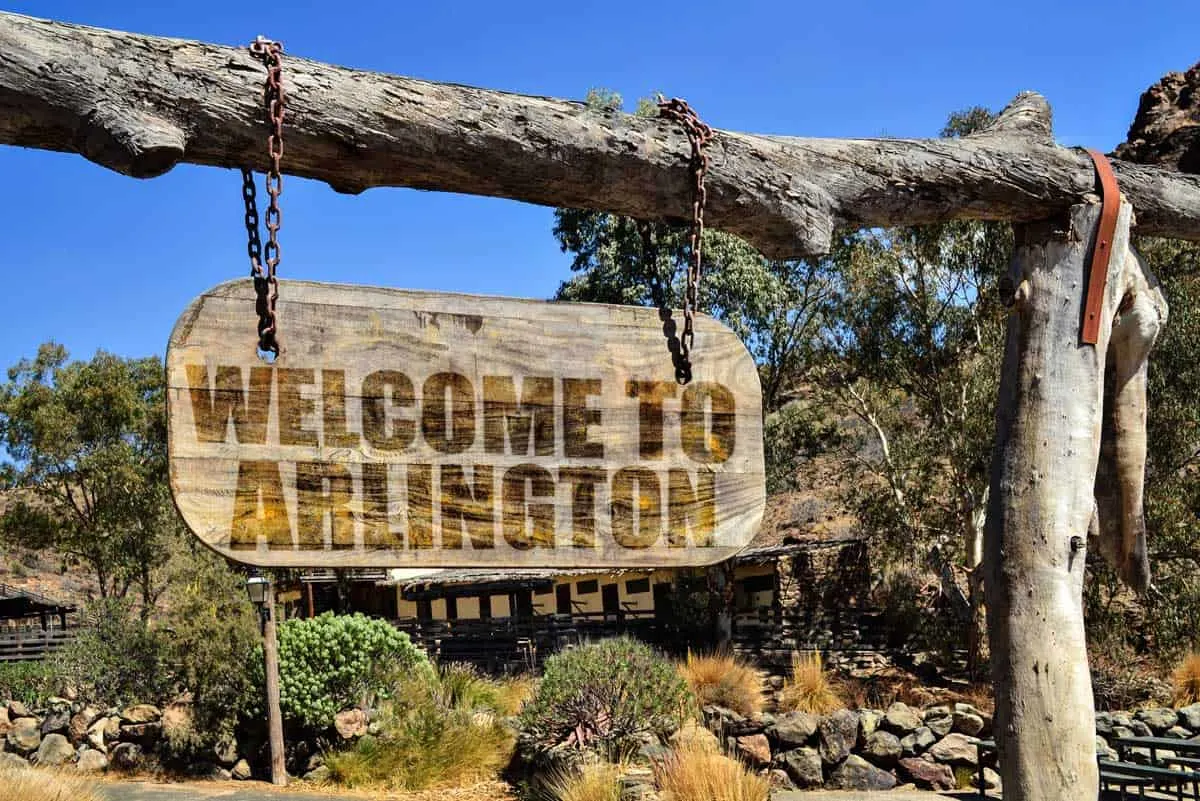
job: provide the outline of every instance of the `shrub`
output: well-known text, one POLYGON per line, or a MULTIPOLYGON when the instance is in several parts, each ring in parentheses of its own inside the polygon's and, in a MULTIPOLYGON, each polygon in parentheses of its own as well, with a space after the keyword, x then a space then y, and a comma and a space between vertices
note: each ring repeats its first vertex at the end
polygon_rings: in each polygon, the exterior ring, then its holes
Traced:
POLYGON ((44 699, 57 693, 57 673, 48 661, 32 661, 30 662, 10 662, 0 663, 0 699, 8 699, 21 701, 32 707, 41 706, 44 699))
POLYGON ((500 691, 497 683, 481 675, 473 665, 462 663, 449 663, 438 667, 438 686, 445 706, 449 708, 498 711, 500 691))
POLYGON ((496 712, 505 716, 512 716, 518 714, 526 703, 533 695, 537 686, 537 680, 527 675, 517 675, 504 678, 498 683, 497 706, 496 712))
POLYGON ((768 779, 749 772, 740 762, 693 743, 682 743, 670 751, 662 761, 654 766, 655 781, 660 792, 674 801, 767 801, 769 790, 768 779))
POLYGON ((680 667, 680 672, 699 704, 703 706, 713 704, 733 710, 744 716, 755 716, 761 712, 765 704, 761 674, 742 660, 729 653, 722 653, 698 656, 689 651, 685 661, 680 667))
MULTIPOLYGON (((368 618, 360 613, 339 616, 326 612, 314 618, 288 620, 278 626, 278 641, 280 676, 280 703, 285 718, 320 730, 331 726, 337 712, 350 707, 371 703, 374 695, 386 690, 390 677, 430 669, 427 659, 405 634, 384 621, 368 618)), ((257 655, 254 664, 261 683, 262 674, 261 655, 257 655)))
POLYGON ((1133 709, 1149 705, 1158 705, 1168 700, 1171 694, 1170 689, 1155 673, 1154 666, 1147 657, 1138 654, 1125 644, 1109 645, 1105 648, 1090 648, 1089 659, 1095 708, 1099 710, 1133 709))
POLYGON ((780 695, 779 705, 780 711, 800 711, 815 714, 827 714, 844 706, 825 672, 819 653, 813 652, 806 655, 792 653, 790 676, 786 679, 780 695))
POLYGON ((622 796, 620 779, 622 772, 621 765, 600 761, 586 763, 576 770, 559 769, 553 772, 546 782, 546 788, 549 795, 557 801, 621 801, 622 796))
POLYGON ((1173 672, 1172 677, 1173 700, 1176 706, 1182 707, 1200 702, 1200 652, 1192 652, 1183 658, 1173 672))
POLYGON ((73 640, 50 658, 52 668, 63 683, 75 688, 80 700, 107 706, 138 702, 160 702, 174 690, 168 666, 167 644, 163 632, 152 628, 144 617, 136 613, 132 603, 122 599, 108 598, 93 602, 82 612, 82 623, 73 640))
POLYGON ((22 801, 85 801, 103 801, 94 782, 65 773, 56 773, 25 767, 0 767, 0 785, 4 788, 5 798, 18 799, 22 801))
MULTIPOLYGON (((326 760, 332 781, 350 787, 396 790, 413 790, 454 786, 495 778, 511 759, 515 736, 489 713, 456 706, 447 702, 456 697, 454 688, 445 686, 429 672, 418 672, 395 683, 381 711, 379 737, 362 737, 350 750, 327 753, 326 760)), ((457 684, 463 675, 456 670, 450 684, 457 684)), ((469 702, 473 700, 460 694, 458 700, 469 702)))
POLYGON ((543 677, 534 696, 525 705, 519 717, 521 730, 537 748, 546 749, 562 744, 591 749, 608 756, 619 755, 632 746, 636 737, 647 734, 665 737, 678 728, 688 696, 685 684, 672 664, 643 643, 626 636, 589 644, 557 654, 546 660, 543 677))

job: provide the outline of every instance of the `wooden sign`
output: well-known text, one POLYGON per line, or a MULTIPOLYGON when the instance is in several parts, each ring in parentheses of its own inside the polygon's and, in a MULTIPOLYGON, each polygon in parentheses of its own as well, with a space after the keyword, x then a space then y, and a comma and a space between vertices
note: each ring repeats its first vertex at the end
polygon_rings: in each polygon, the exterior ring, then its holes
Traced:
POLYGON ((754 536, 762 519, 765 497, 760 386, 755 364, 736 334, 710 318, 697 317, 692 382, 678 386, 656 309, 559 303, 287 281, 280 284, 278 307, 283 353, 269 365, 255 351, 254 294, 249 279, 221 284, 193 301, 175 326, 168 349, 170 484, 183 519, 205 543, 231 559, 267 567, 635 566, 707 564, 730 557, 754 536))

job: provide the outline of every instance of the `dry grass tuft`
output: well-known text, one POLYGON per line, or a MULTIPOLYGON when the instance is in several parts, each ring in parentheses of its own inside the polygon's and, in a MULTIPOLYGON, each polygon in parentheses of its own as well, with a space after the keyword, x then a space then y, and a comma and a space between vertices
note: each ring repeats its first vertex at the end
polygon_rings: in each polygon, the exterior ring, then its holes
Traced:
POLYGON ((742 660, 729 653, 720 653, 698 656, 689 651, 685 662, 680 665, 680 671, 700 706, 715 704, 735 711, 744 716, 755 716, 762 712, 765 702, 762 674, 742 660))
POLYGON ((769 784, 766 778, 751 773, 740 762, 692 743, 681 743, 654 767, 655 779, 659 790, 672 801, 768 801, 769 784))
POLYGON ((1196 703, 1200 703, 1200 652, 1192 652, 1185 656, 1172 673, 1173 702, 1178 707, 1186 706, 1196 703))
POLYGON ((559 770, 548 778, 546 788, 550 796, 558 801, 621 801, 621 780, 622 766, 606 762, 591 762, 576 770, 559 770))
POLYGON ((800 711, 815 714, 828 714, 844 706, 843 702, 836 691, 832 682, 825 671, 819 653, 812 652, 808 654, 792 653, 791 674, 785 681, 779 700, 779 711, 800 711))
POLYGON ((3 788, 4 798, 19 799, 23 801, 102 801, 94 782, 80 777, 68 774, 27 768, 0 768, 0 784, 3 788))
POLYGON ((503 715, 510 716, 518 714, 523 706, 533 695, 538 684, 534 677, 526 674, 522 674, 502 679, 498 682, 496 704, 497 712, 503 715))

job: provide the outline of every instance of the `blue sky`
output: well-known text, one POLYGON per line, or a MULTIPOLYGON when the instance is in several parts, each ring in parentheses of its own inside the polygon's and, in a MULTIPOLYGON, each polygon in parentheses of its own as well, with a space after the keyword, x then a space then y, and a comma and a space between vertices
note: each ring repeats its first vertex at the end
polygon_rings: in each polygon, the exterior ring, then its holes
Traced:
MULTIPOLYGON (((999 109, 1020 90, 1035 89, 1050 99, 1060 142, 1109 149, 1123 140, 1141 92, 1167 71, 1185 69, 1200 58, 1200 23, 1195 0, 1157 0, 1134 12, 1130 2, 935 2, 916 0, 889 2, 622 2, 393 2, 313 3, 168 0, 152 3, 93 0, 8 1, 4 10, 90 25, 239 45, 261 33, 283 41, 291 54, 354 67, 525 93, 580 98, 594 86, 620 91, 628 103, 656 91, 684 97, 716 128, 806 136, 935 136, 950 111, 977 104, 999 109)), ((0 147, 0 367, 6 367, 52 337, 83 358, 100 348, 131 356, 162 353, 172 324, 189 299, 212 285, 247 271, 237 172, 185 166, 147 182, 115 175, 76 156, 0 147)), ((551 234, 551 210, 508 201, 396 189, 374 189, 354 198, 338 195, 322 184, 289 178, 284 195, 283 277, 546 298, 569 272, 551 234)))

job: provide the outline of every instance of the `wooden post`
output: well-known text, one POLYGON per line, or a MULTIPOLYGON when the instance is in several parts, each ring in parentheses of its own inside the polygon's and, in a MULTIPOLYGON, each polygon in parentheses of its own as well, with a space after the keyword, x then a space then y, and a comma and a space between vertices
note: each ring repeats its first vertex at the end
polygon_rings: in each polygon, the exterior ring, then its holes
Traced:
POLYGON ((275 591, 274 580, 272 578, 267 580, 266 607, 263 630, 269 742, 271 761, 271 780, 274 785, 283 786, 287 785, 287 776, 285 764, 279 684, 279 670, 276 628, 275 591))
POLYGON ((1123 202, 1114 244, 1099 341, 1095 346, 1079 343, 1090 244, 1099 221, 1099 204, 1074 205, 1066 218, 1018 227, 1011 277, 1015 288, 997 409, 997 428, 985 538, 985 588, 990 620, 991 661, 996 693, 995 730, 1005 801, 1060 801, 1098 796, 1093 703, 1082 609, 1082 590, 1088 530, 1094 507, 1093 489, 1100 449, 1106 354, 1118 301, 1126 290, 1119 274, 1128 250, 1129 205, 1123 202))

